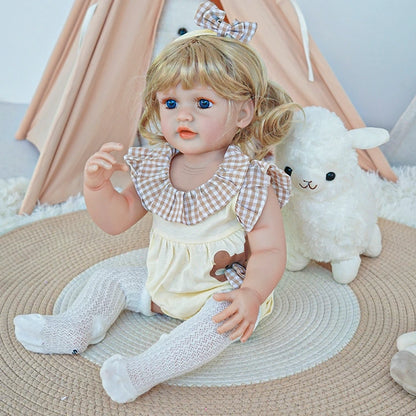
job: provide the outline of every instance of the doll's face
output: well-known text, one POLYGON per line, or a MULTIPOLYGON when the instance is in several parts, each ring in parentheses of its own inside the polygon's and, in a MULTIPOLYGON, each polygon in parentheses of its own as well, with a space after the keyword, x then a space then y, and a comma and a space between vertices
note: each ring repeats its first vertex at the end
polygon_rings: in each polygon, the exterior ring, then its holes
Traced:
POLYGON ((183 89, 179 83, 177 86, 166 91, 157 93, 157 99, 159 103, 161 130, 167 142, 184 154, 198 154, 225 149, 230 145, 238 127, 245 127, 241 122, 244 103, 239 103, 232 102, 220 96, 211 87, 196 85, 191 89, 183 89))

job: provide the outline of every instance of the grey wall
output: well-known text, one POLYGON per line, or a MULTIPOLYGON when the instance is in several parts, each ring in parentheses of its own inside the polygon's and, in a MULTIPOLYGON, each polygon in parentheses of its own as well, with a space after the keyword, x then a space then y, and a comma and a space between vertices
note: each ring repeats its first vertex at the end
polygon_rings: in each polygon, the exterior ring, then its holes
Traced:
POLYGON ((318 45, 355 106, 367 125, 391 129, 416 94, 416 0, 296 0, 304 14, 310 34, 318 45))
POLYGON ((37 85, 65 21, 72 6, 73 0, 0 0, 0 101, 16 103, 29 103, 37 85))

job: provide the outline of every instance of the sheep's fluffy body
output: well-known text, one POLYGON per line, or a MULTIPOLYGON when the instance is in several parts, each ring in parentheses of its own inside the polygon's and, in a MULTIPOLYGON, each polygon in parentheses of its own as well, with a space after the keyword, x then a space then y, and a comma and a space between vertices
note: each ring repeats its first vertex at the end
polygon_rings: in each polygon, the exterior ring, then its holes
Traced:
POLYGON ((311 198, 306 201, 298 192, 294 191, 292 198, 283 210, 283 214, 288 248, 288 252, 298 252, 307 258, 322 262, 328 262, 346 260, 358 254, 362 254, 367 248, 372 235, 373 229, 377 221, 373 213, 376 208, 374 199, 370 196, 364 201, 357 201, 350 191, 338 199, 322 203, 319 198, 311 198))
POLYGON ((275 154, 277 165, 283 169, 291 167, 292 193, 289 203, 282 210, 285 227, 288 250, 288 263, 292 255, 301 255, 308 259, 325 262, 335 262, 349 259, 366 251, 377 225, 376 201, 371 189, 367 176, 358 165, 357 153, 346 135, 347 131, 340 119, 333 113, 319 107, 306 107, 303 112, 296 113, 294 125, 289 136, 276 147, 275 154), (336 174, 335 179, 329 181, 325 178, 330 171, 336 174))

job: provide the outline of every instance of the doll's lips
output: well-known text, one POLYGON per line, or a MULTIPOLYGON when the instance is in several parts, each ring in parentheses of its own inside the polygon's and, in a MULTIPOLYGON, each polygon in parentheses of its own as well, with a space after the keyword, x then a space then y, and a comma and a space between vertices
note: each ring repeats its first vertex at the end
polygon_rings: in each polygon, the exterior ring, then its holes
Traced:
POLYGON ((195 137, 197 133, 194 132, 190 129, 186 127, 179 127, 177 130, 177 131, 182 139, 191 139, 195 137))

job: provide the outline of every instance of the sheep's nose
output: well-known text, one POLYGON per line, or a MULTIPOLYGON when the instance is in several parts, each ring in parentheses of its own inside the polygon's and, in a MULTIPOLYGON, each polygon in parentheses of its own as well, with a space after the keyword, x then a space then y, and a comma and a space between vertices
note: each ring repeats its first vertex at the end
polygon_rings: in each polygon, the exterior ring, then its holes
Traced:
POLYGON ((319 186, 317 185, 313 186, 311 185, 313 181, 311 180, 304 180, 302 181, 306 184, 305 185, 299 184, 303 189, 310 188, 308 189, 314 190, 319 186))

